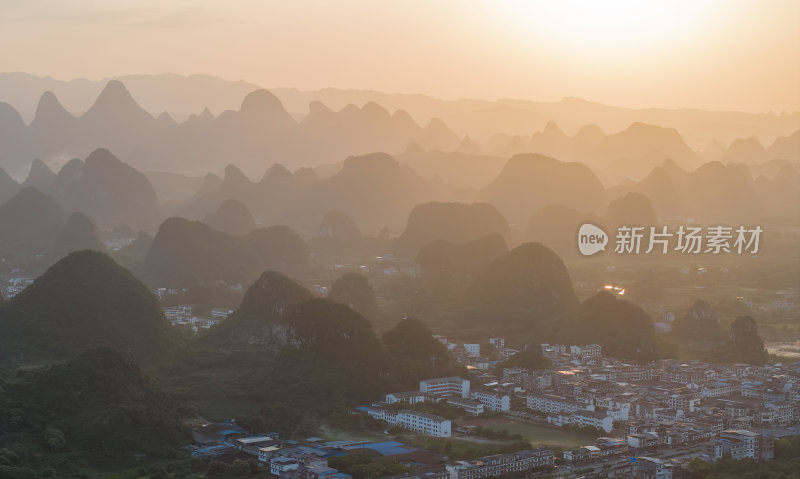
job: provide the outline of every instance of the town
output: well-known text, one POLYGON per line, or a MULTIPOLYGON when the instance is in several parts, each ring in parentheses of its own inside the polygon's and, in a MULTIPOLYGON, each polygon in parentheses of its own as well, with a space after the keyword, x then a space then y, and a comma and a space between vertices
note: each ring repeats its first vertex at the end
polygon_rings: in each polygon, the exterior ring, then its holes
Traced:
POLYGON ((326 440, 315 436, 302 441, 281 439, 277 433, 253 436, 234 422, 198 425, 194 429, 196 444, 190 448, 196 457, 256 457, 261 468, 282 479, 350 478, 333 466, 345 456, 365 454, 379 462, 401 465, 404 472, 388 476, 399 479, 476 479, 514 473, 568 477, 613 476, 664 479, 688 477, 688 461, 696 459, 712 463, 724 457, 762 461, 772 459, 775 439, 800 433, 800 363, 757 366, 745 364, 718 365, 692 361, 663 360, 639 365, 603 356, 600 345, 540 344, 537 352, 552 366, 534 370, 503 363, 521 351, 506 347, 504 338, 491 338, 485 343, 462 343, 435 336, 466 369, 466 376, 421 379, 418 390, 386 392, 384 399, 352 409, 349 414, 368 417, 385 424, 387 440, 326 440), (578 448, 556 451, 543 445, 531 444, 531 448, 465 460, 451 460, 448 456, 403 442, 404 433, 434 438, 471 440, 481 435, 469 422, 470 417, 488 417, 511 424, 528 424, 546 428, 576 429, 592 433, 595 439, 578 448), (445 411, 445 415, 432 414, 429 408, 445 411))

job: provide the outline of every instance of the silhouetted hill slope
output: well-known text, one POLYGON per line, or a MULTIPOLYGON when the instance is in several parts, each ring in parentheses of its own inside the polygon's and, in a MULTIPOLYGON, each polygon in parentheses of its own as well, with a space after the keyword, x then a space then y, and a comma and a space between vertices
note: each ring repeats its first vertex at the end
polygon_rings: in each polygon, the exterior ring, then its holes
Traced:
POLYGON ((145 275, 152 284, 162 287, 184 287, 195 282, 213 282, 219 280, 232 284, 246 283, 258 275, 258 262, 256 254, 251 248, 245 247, 239 239, 211 227, 203 223, 190 221, 182 218, 169 218, 161 224, 145 259, 144 268, 145 275))
POLYGON ((800 171, 786 164, 776 173, 774 180, 760 176, 754 181, 754 188, 759 199, 769 213, 769 221, 792 225, 800 225, 800 209, 796 205, 800 204, 800 171))
POLYGON ((483 188, 490 179, 495 177, 499 174, 508 159, 498 156, 481 155, 476 146, 472 147, 468 144, 461 147, 467 151, 458 150, 454 152, 430 151, 419 149, 408 149, 395 157, 401 162, 408 165, 415 171, 428 180, 439 176, 446 184, 459 188, 483 188))
POLYGON ((101 228, 125 225, 135 229, 154 229, 160 220, 160 206, 153 187, 144 175, 117 158, 106 149, 97 149, 83 161, 73 159, 62 168, 48 190, 57 201, 69 210, 83 212, 96 219, 101 228))
POLYGON ((719 324, 716 313, 707 301, 701 299, 694 302, 687 312, 674 320, 673 327, 673 335, 682 341, 697 342, 714 342, 720 340, 720 331, 719 324))
POLYGON ((18 255, 42 253, 49 251, 54 240, 63 228, 66 222, 66 214, 52 198, 33 187, 27 187, 22 190, 8 202, 0 206, 0 253, 7 255, 18 255))
POLYGON ((561 204, 579 211, 594 212, 599 208, 602 202, 604 188, 593 172, 586 166, 576 163, 564 163, 555 159, 535 154, 525 154, 512 157, 497 177, 481 191, 481 197, 486 201, 498 207, 512 223, 526 221, 532 212, 549 204, 561 204))
POLYGON ((382 335, 383 342, 393 356, 398 365, 404 383, 412 383, 424 378, 449 376, 461 372, 444 345, 432 336, 432 330, 422 321, 415 318, 406 317, 382 335))
POLYGON ((648 315, 639 307, 602 290, 594 296, 586 300, 577 308, 566 313, 557 326, 560 331, 559 336, 564 340, 578 344, 598 344, 602 346, 604 355, 643 361, 657 359, 660 353, 656 341, 654 327, 648 315))
POLYGON ((631 192, 610 202, 606 210, 605 219, 605 224, 614 231, 620 225, 632 226, 642 226, 646 228, 658 225, 657 216, 648 197, 639 193, 631 192))
POLYGON ((531 216, 528 222, 527 238, 531 241, 538 242, 551 249, 561 252, 575 252, 578 229, 583 223, 590 223, 602 227, 602 220, 594 214, 583 214, 571 208, 561 205, 549 205, 535 211, 531 216))
POLYGON ((533 317, 546 317, 562 313, 578 303, 566 267, 560 258, 551 250, 539 243, 524 243, 495 260, 481 273, 476 277, 469 291, 468 302, 478 306, 492 306, 508 308, 523 308, 530 309, 533 317))
POLYGON ((314 298, 310 292, 289 278, 275 271, 266 271, 248 288, 240 306, 227 320, 214 327, 206 337, 209 342, 217 344, 261 345, 276 353, 289 344, 292 338, 289 325, 293 317, 296 304, 314 298))
POLYGON ((311 299, 297 305, 291 323, 292 347, 285 348, 278 354, 275 365, 264 384, 264 399, 267 404, 280 403, 289 404, 298 409, 318 414, 329 414, 332 405, 354 405, 363 402, 365 398, 378 398, 388 389, 399 387, 396 368, 389 353, 370 327, 370 322, 347 306, 324 299, 311 299), (324 395, 326 401, 319 401, 320 395, 324 395))
POLYGON ((741 316, 736 318, 730 327, 730 336, 728 341, 722 346, 711 352, 710 359, 715 361, 724 362, 738 362, 750 364, 762 365, 766 362, 768 355, 758 331, 758 326, 755 320, 749 316, 741 316))
POLYGON ((657 152, 665 158, 670 158, 681 164, 690 164, 696 159, 696 155, 686 144, 677 130, 639 122, 634 122, 626 129, 617 133, 609 135, 605 138, 600 148, 601 153, 608 158, 629 158, 634 159, 646 157, 657 152))
MULTIPOLYGON (((166 394, 127 356, 105 347, 86 351, 64 363, 28 370, 20 370, 5 384, 0 383, 0 411, 14 412, 24 418, 23 433, 37 434, 43 431, 46 441, 49 428, 57 429, 55 436, 62 432, 63 442, 57 441, 48 444, 52 451, 105 456, 127 456, 138 452, 157 457, 190 441, 191 437, 188 429, 182 422, 182 417, 189 415, 189 411, 176 400, 166 394)), ((1 421, 0 434, 12 434, 20 432, 8 421, 1 421)))
POLYGON ((507 241, 511 241, 508 224, 503 216, 494 206, 483 203, 474 203, 470 204, 454 203, 429 202, 415 206, 409 215, 406 228, 402 234, 397 240, 397 250, 403 254, 414 257, 424 245, 437 240, 444 240, 459 243, 469 242, 492 233, 497 233, 507 241))
POLYGON ((241 235, 249 233, 255 228, 255 222, 251 213, 241 201, 234 199, 229 199, 222 202, 216 212, 206 217, 204 222, 215 229, 234 235, 241 235))
POLYGON ((4 203, 10 199, 19 192, 20 186, 6 171, 0 168, 0 205, 4 203))
POLYGON ((105 251, 105 246, 99 238, 98 231, 92 219, 82 213, 73 213, 68 219, 61 233, 56 240, 51 253, 57 258, 59 258, 74 251, 86 250, 105 251))
POLYGON ((295 232, 286 225, 275 225, 270 227, 256 229, 249 234, 241 237, 244 243, 251 247, 260 261, 258 265, 261 270, 275 270, 291 276, 299 276, 306 272, 310 266, 310 253, 304 240, 295 232))
POLYGON ((151 136, 156 128, 156 120, 152 115, 140 107, 122 82, 115 80, 110 80, 106 85, 90 108, 78 119, 83 130, 89 132, 91 137, 100 140, 96 144, 112 145, 118 143, 129 145, 135 145, 135 138, 144 135, 151 136))
MULTIPOLYGON (((160 171, 146 171, 144 174, 150 182, 161 204, 186 202, 195 196, 201 189, 204 185, 206 178, 202 176, 192 176, 160 171)), ((213 177, 210 173, 206 176, 213 177)), ((218 187, 221 181, 215 186, 218 187)))
POLYGON ((367 319, 374 319, 378 314, 378 305, 374 289, 367 279, 362 275, 355 273, 348 273, 341 276, 334 281, 327 297, 333 301, 347 305, 367 319))
POLYGON ((0 167, 9 168, 14 168, 19 166, 25 156, 27 147, 26 145, 28 134, 25 124, 22 118, 16 110, 7 103, 0 102, 0 167))
POLYGON ((332 208, 347 212, 364 231, 378 231, 385 226, 397 226, 403 222, 414 205, 418 204, 420 199, 434 199, 445 196, 448 192, 435 189, 415 172, 406 166, 401 166, 393 156, 382 153, 373 153, 368 155, 347 157, 341 170, 329 179, 320 182, 317 188, 312 189, 304 200, 302 210, 311 216, 321 218, 325 212, 332 208))
POLYGON ((464 284, 472 279, 476 274, 481 272, 493 261, 508 252, 507 244, 502 235, 495 233, 490 234, 467 243, 459 243, 443 240, 434 241, 421 248, 416 258, 416 262, 420 266, 422 277, 428 279, 440 276, 446 276, 456 283, 464 284))
POLYGON ((770 158, 777 158, 795 160, 800 159, 800 129, 787 136, 783 136, 776 138, 772 144, 767 148, 770 158))
POLYGON ((163 315, 158 301, 153 294, 128 271, 102 253, 86 250, 70 254, 51 267, 32 284, 0 309, 0 348, 4 361, 28 361, 64 358, 93 347, 106 346, 125 352, 130 352, 140 362, 152 363, 165 356, 176 344, 176 335, 163 315))
POLYGON ((81 136, 79 120, 67 111, 52 92, 46 90, 39 99, 34 118, 28 127, 29 139, 35 151, 37 157, 49 157, 62 155, 66 152, 71 152, 81 136))
POLYGON ((299 236, 286 226, 276 226, 254 230, 245 236, 233 236, 213 228, 203 223, 179 218, 169 218, 160 226, 146 257, 144 265, 144 276, 155 285, 175 287, 183 287, 196 283, 212 283, 219 280, 232 284, 246 284, 252 281, 265 269, 274 269, 287 274, 300 274, 309 267, 309 253, 305 244, 299 236))
POLYGON ((755 192, 752 178, 747 168, 742 165, 729 164, 725 165, 719 162, 708 162, 689 174, 687 181, 686 204, 694 218, 699 221, 756 222, 761 220, 764 215, 764 209, 755 192))
POLYGON ((363 237, 356 223, 346 214, 338 210, 330 210, 325 215, 322 220, 318 229, 318 233, 320 237, 346 243, 357 241, 363 238, 363 237))
POLYGON ((47 191, 47 190, 56 178, 56 174, 41 160, 37 158, 32 163, 27 178, 22 184, 23 187, 31 186, 43 191, 47 191))
POLYGON ((771 159, 769 154, 757 137, 752 136, 748 138, 737 138, 732 142, 724 153, 724 157, 727 162, 754 163, 760 163, 771 159))

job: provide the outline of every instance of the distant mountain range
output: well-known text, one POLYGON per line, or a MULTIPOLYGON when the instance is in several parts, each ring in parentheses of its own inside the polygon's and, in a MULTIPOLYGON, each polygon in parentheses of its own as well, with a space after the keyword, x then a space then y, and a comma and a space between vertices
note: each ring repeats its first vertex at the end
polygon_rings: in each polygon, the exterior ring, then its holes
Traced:
POLYGON ((696 152, 705 153, 704 160, 726 159, 751 163, 771 158, 796 158, 800 113, 775 115, 693 110, 633 109, 614 107, 571 98, 552 103, 517 100, 442 100, 422 95, 396 95, 370 91, 326 89, 308 93, 290 89, 260 90, 257 85, 200 75, 187 77, 173 74, 130 76, 100 81, 76 80, 65 82, 19 73, 1 73, 0 78, 0 165, 17 174, 17 167, 38 158, 62 161, 71 157, 83 157, 98 147, 107 147, 140 169, 204 173, 218 170, 225 158, 236 158, 237 164, 247 172, 262 170, 268 163, 279 161, 293 168, 341 161, 343 157, 381 151, 397 155, 415 143, 427 150, 508 157, 516 153, 539 153, 570 161, 580 161, 594 166, 631 168, 638 177, 668 157, 685 168, 697 167, 696 152))

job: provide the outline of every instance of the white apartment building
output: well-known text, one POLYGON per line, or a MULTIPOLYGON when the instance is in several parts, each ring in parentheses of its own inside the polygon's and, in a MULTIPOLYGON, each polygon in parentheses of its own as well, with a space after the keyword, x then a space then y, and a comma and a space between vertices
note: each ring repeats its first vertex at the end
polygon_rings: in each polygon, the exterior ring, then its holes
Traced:
POLYGON ((466 412, 473 415, 478 415, 483 414, 484 410, 484 406, 481 402, 470 399, 466 399, 459 397, 451 397, 446 400, 447 404, 463 409, 466 412))
POLYGON ((494 412, 506 412, 510 410, 510 398, 508 395, 486 391, 472 391, 470 394, 470 398, 479 402, 486 408, 494 412))
POLYGON ((428 395, 439 396, 460 396, 463 398, 469 398, 470 394, 470 381, 459 377, 448 377, 444 378, 425 379, 420 381, 420 392, 428 395))
POLYGON ((390 393, 386 394, 385 399, 386 404, 392 404, 401 402, 405 402, 411 404, 415 404, 420 403, 425 401, 425 396, 422 392, 418 391, 409 391, 405 392, 398 392, 390 393))
POLYGON ((548 394, 532 394, 527 397, 527 407, 530 409, 552 414, 564 412, 571 413, 584 408, 580 404, 573 400, 565 397, 548 394))
POLYGON ((279 457, 274 457, 269 461, 270 467, 270 473, 275 476, 281 476, 282 473, 299 469, 300 463, 297 459, 284 456, 277 456, 279 457))
POLYGON ((367 413, 372 417, 376 419, 382 420, 392 425, 419 432, 434 437, 451 437, 451 420, 438 416, 410 410, 392 411, 378 404, 367 407, 367 413))
POLYGON ((474 343, 464 343, 463 346, 466 353, 471 356, 476 356, 474 357, 480 356, 480 344, 474 343))

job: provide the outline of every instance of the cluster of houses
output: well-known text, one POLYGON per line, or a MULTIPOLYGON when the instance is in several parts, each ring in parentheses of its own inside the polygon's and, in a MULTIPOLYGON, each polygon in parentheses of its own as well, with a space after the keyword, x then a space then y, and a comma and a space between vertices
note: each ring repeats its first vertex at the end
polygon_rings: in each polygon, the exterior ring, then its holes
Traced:
POLYGON ((449 461, 447 457, 427 450, 406 445, 397 441, 325 441, 320 438, 309 438, 303 441, 281 440, 276 433, 252 436, 235 423, 227 422, 197 425, 192 432, 197 445, 192 447, 192 455, 196 457, 214 458, 253 457, 257 458, 262 469, 269 471, 272 476, 282 479, 350 479, 350 476, 330 466, 329 459, 349 455, 365 455, 381 462, 396 462, 407 466, 412 471, 392 478, 397 479, 425 478, 430 479, 482 479, 503 474, 553 468, 554 454, 548 448, 539 448, 483 457, 467 461, 449 461))
MULTIPOLYGON (((568 462, 589 462, 606 457, 623 456, 665 448, 698 448, 704 460, 714 461, 724 456, 761 460, 771 458, 774 439, 769 434, 762 434, 762 429, 783 428, 800 420, 800 363, 758 366, 745 364, 722 365, 693 361, 664 360, 641 365, 629 364, 617 359, 603 357, 598 345, 574 346, 542 344, 542 355, 552 361, 551 369, 504 368, 502 382, 513 385, 513 394, 524 400, 530 415, 557 426, 591 426, 607 433, 616 430, 625 434, 616 438, 601 438, 594 444, 563 453, 568 462)), ((657 467, 671 472, 677 465, 665 462, 657 467)), ((656 467, 652 461, 647 467, 656 467)), ((484 374, 483 379, 493 379, 484 374)))
POLYGON ((384 401, 380 401, 359 409, 376 419, 384 421, 391 425, 418 432, 435 437, 451 437, 452 429, 451 421, 443 417, 410 409, 397 409, 395 405, 412 405, 425 402, 444 403, 459 408, 472 415, 480 415, 487 411, 498 412, 508 412, 510 408, 510 395, 482 389, 471 391, 470 380, 454 376, 452 377, 425 379, 420 381, 418 391, 395 392, 386 394, 384 401))
POLYGON ((466 366, 470 370, 488 371, 499 362, 506 360, 520 351, 516 349, 506 347, 504 338, 498 337, 489 338, 489 351, 481 351, 481 343, 450 342, 446 337, 438 335, 433 336, 446 347, 455 361, 466 366))
POLYGON ((3 288, 3 294, 6 299, 10 299, 12 298, 21 292, 28 286, 32 284, 34 280, 33 278, 23 277, 14 277, 7 279, 6 284, 3 288))
POLYGON ((165 317, 175 327, 188 329, 196 333, 200 330, 209 328, 228 318, 229 315, 233 313, 233 310, 225 308, 212 308, 210 312, 210 316, 203 316, 195 314, 194 309, 192 305, 177 305, 162 308, 165 317))

